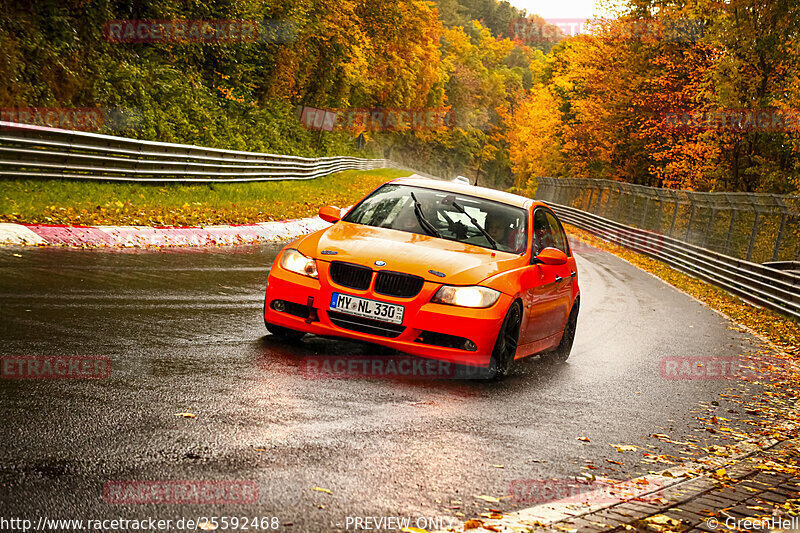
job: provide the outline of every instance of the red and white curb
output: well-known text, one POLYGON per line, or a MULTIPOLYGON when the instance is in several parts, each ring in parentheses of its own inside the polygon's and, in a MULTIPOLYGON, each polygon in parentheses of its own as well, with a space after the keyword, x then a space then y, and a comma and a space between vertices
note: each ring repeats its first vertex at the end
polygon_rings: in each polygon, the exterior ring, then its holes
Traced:
POLYGON ((93 226, 35 225, 0 223, 0 245, 89 247, 133 247, 138 248, 180 246, 222 246, 271 242, 289 240, 331 225, 318 217, 309 218, 241 225, 228 225, 196 227, 93 226))

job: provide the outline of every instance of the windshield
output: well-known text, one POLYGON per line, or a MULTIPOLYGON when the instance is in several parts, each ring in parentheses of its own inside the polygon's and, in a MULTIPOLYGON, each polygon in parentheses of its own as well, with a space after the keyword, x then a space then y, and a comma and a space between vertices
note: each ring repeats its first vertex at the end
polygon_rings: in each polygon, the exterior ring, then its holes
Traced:
POLYGON ((375 191, 347 214, 344 221, 427 235, 517 254, 526 252, 527 236, 527 213, 524 209, 493 201, 449 192, 395 184, 387 184, 375 191))

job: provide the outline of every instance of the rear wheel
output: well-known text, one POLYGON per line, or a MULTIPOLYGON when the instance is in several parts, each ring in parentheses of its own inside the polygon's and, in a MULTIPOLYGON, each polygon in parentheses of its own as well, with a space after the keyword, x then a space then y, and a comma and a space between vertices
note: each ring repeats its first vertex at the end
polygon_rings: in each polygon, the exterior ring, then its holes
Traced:
POLYGON ((265 321, 266 329, 273 335, 282 340, 289 341, 298 341, 304 337, 306 333, 281 326, 271 324, 265 321))
POLYGON ((500 328, 496 342, 490 359, 489 368, 489 375, 490 379, 501 379, 507 375, 515 358, 518 344, 522 314, 521 308, 519 302, 514 302, 507 313, 500 328))
POLYGON ((556 349, 548 354, 547 357, 554 362, 565 362, 569 357, 574 340, 576 330, 579 307, 579 303, 577 300, 573 305, 573 306, 568 319, 561 341, 556 349))

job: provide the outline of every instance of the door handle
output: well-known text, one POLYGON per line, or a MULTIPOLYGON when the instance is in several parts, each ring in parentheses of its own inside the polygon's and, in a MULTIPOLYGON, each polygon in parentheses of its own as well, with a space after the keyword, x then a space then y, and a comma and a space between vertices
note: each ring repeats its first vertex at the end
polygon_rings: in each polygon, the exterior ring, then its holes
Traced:
POLYGON ((570 271, 570 277, 574 277, 578 274, 577 273, 576 271, 570 271))
POLYGON ((564 279, 560 276, 556 275, 555 278, 555 282, 558 283, 559 283, 564 279))

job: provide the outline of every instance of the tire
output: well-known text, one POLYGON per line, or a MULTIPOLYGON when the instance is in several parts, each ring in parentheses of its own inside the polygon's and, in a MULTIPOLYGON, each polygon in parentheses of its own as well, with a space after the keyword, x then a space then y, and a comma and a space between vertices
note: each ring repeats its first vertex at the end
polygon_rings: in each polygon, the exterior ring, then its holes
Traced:
POLYGON ((580 302, 576 301, 573 306, 568 319, 561 341, 555 350, 547 354, 547 358, 552 361, 558 363, 563 363, 569 358, 574 340, 576 329, 580 302))
POLYGON ((519 302, 514 302, 508 311, 499 330, 498 335, 490 360, 488 369, 489 379, 502 379, 507 375, 514 361, 518 345, 522 315, 522 310, 519 302))
POLYGON ((296 342, 301 340, 305 336, 304 332, 293 330, 285 327, 272 324, 265 321, 265 325, 268 331, 277 338, 284 341, 296 342))

